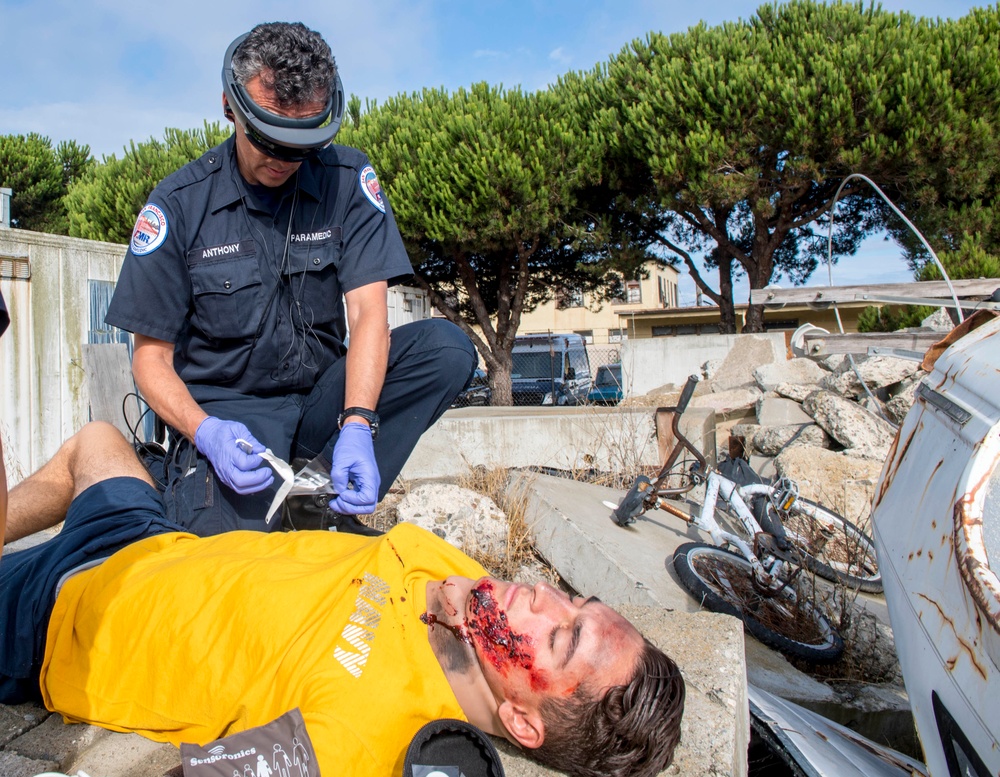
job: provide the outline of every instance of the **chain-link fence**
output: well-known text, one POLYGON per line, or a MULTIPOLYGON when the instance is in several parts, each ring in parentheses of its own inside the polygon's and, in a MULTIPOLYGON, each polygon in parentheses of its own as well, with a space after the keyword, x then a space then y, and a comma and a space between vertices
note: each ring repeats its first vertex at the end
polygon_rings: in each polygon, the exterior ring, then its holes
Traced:
MULTIPOLYGON (((568 406, 589 404, 616 405, 622 400, 621 349, 619 345, 595 345, 577 341, 566 347, 551 348, 547 342, 535 350, 520 350, 513 353, 512 388, 513 404, 521 406, 568 406)), ((453 407, 483 406, 493 404, 486 371, 478 369, 470 386, 456 398, 453 407)))

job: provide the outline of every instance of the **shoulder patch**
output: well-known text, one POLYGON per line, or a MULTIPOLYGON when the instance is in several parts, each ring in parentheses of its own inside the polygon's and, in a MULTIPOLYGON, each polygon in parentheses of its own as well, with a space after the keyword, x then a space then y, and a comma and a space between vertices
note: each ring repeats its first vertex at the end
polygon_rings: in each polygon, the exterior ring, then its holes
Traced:
POLYGON ((134 255, 141 256, 152 253, 163 243, 167 235, 168 229, 167 219, 163 211, 153 203, 148 203, 143 208, 138 216, 132 235, 130 243, 130 249, 134 255))
POLYGON ((359 177, 359 182, 362 191, 366 197, 380 212, 385 213, 385 206, 380 185, 375 172, 371 165, 366 165, 361 171, 359 177))

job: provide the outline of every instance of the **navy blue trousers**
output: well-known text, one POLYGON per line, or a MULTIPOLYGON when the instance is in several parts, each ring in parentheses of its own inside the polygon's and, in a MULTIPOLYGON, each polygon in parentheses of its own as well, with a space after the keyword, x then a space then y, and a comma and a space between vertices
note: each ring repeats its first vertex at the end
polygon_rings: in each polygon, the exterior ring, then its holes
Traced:
MULTIPOLYGON (((435 422, 470 381, 478 360, 470 339, 455 325, 438 318, 403 325, 391 331, 387 374, 376 410, 380 417, 380 430, 374 449, 381 480, 380 501, 392 485, 423 432, 435 422)), ((310 392, 266 397, 245 395, 220 387, 196 386, 192 393, 208 415, 244 423, 258 440, 286 461, 323 455, 329 464, 339 433, 337 419, 344 406, 346 359, 340 359, 327 369, 310 392)), ((264 519, 281 479, 258 494, 238 495, 217 480, 208 461, 185 439, 172 434, 164 498, 169 518, 201 537, 239 529, 270 531, 280 529, 280 515, 267 524, 264 519)))
POLYGON ((149 536, 184 529, 166 520, 160 493, 139 479, 120 477, 102 481, 87 489, 72 502, 61 533, 44 543, 22 551, 5 553, 0 559, 0 702, 10 704, 40 698, 38 679, 43 659, 48 622, 54 605, 59 581, 67 572, 104 559, 128 545, 149 536))

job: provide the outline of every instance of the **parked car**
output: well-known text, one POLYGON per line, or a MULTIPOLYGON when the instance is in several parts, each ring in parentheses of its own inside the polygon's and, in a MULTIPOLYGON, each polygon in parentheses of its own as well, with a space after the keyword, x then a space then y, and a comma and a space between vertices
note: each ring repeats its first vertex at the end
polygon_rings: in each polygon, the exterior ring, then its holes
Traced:
POLYGON ((620 403, 623 397, 622 384, 622 367, 620 363, 599 366, 593 385, 587 397, 587 401, 592 404, 613 405, 620 403))
POLYGON ((591 375, 589 358, 585 342, 582 336, 574 334, 517 335, 512 352, 513 367, 511 376, 513 403, 517 405, 573 405, 585 403, 591 385, 591 375))
POLYGON ((486 371, 478 367, 469 386, 456 397, 451 406, 452 407, 484 406, 490 404, 491 396, 491 390, 489 385, 486 371))

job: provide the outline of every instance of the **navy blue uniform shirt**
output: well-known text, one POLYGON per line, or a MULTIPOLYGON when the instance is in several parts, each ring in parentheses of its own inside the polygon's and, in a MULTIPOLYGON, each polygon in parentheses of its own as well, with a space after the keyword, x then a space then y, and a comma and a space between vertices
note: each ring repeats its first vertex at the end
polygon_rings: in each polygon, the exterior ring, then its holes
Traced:
POLYGON ((309 389, 326 368, 345 353, 346 324, 342 293, 379 281, 401 283, 413 273, 388 203, 366 156, 353 148, 331 145, 302 165, 286 186, 275 189, 247 184, 238 171, 233 137, 171 175, 155 188, 138 218, 106 320, 110 325, 175 344, 174 367, 198 402, 201 386, 220 386, 246 394, 269 395, 309 389))

